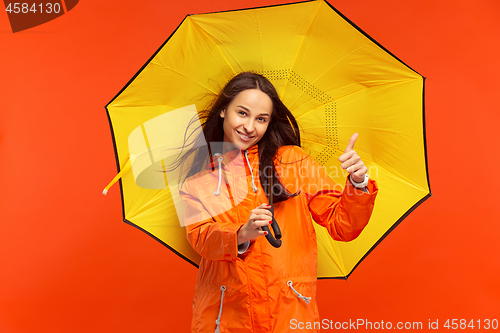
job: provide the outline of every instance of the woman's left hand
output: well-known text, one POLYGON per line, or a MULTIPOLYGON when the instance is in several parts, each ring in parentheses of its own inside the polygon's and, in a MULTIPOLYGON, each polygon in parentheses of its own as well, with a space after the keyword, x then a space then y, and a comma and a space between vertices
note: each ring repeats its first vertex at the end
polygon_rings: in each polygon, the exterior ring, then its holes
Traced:
POLYGON ((354 133, 350 139, 346 149, 344 153, 339 157, 339 161, 342 163, 341 166, 342 168, 347 170, 347 172, 351 174, 352 181, 359 183, 364 181, 366 174, 368 170, 364 163, 354 149, 354 145, 358 137, 358 133, 354 133))

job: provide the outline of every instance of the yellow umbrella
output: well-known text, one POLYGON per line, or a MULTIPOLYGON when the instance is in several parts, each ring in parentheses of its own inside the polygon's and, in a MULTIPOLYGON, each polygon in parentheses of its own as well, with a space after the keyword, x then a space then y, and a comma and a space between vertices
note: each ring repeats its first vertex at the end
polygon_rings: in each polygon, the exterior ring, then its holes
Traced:
MULTIPOLYGON (((294 113, 301 129, 302 148, 325 167, 332 180, 344 184, 346 176, 337 161, 353 132, 360 133, 356 149, 368 168, 371 179, 377 180, 380 189, 372 217, 368 225, 357 239, 348 243, 333 241, 322 226, 315 226, 318 238, 318 278, 346 277, 383 238, 415 208, 430 196, 426 157, 423 100, 424 78, 373 40, 325 1, 310 1, 277 6, 187 16, 176 30, 123 89, 106 107, 111 127, 119 173, 108 187, 119 178, 122 196, 124 221, 144 231, 196 266, 200 259, 188 243, 169 186, 162 189, 147 188, 150 178, 141 176, 153 167, 160 168, 165 164, 164 143, 172 138, 184 138, 185 125, 193 114, 208 107, 214 97, 231 77, 240 72, 253 71, 266 76, 276 87, 284 104, 294 113), (172 119, 176 119, 176 125, 171 127, 172 119)), ((166 173, 156 173, 165 184, 169 184, 166 173)))

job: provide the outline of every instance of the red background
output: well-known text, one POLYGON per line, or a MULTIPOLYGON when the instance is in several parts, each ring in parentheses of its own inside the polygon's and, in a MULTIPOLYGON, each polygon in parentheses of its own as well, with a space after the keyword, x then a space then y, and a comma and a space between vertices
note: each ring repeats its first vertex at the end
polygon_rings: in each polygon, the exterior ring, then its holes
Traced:
MULTIPOLYGON (((23 32, 12 34, 5 11, 0 13, 0 333, 49 332, 188 332, 190 325, 191 306, 197 270, 145 234, 123 223, 119 190, 115 185, 105 197, 100 192, 117 172, 109 126, 104 107, 168 37, 188 13, 199 13, 275 4, 271 0, 169 1, 105 1, 89 0, 80 2, 73 10, 57 19, 23 32)), ((333 5, 389 50, 426 77, 426 111, 429 169, 433 196, 418 208, 369 255, 347 281, 323 280, 318 282, 318 300, 321 318, 342 321, 361 319, 377 322, 421 321, 426 328, 429 319, 442 325, 446 319, 500 319, 500 224, 498 180, 500 161, 498 153, 500 113, 498 86, 500 74, 500 2, 493 0, 466 1, 462 0, 331 0, 333 5)))

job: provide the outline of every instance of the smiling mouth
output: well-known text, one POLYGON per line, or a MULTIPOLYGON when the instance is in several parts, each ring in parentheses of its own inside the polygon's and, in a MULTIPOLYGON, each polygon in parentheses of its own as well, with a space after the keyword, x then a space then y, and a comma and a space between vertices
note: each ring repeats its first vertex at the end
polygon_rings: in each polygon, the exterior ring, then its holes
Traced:
POLYGON ((238 131, 236 131, 238 134, 244 138, 249 139, 253 138, 255 136, 248 136, 238 131))

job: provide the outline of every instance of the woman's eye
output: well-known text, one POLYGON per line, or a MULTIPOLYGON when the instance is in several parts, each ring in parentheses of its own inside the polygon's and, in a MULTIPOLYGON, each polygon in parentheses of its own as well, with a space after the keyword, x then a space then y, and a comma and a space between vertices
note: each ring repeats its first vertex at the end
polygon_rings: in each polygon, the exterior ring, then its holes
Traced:
POLYGON ((260 117, 259 119, 264 122, 268 121, 265 119, 267 118, 260 117))
POLYGON ((239 111, 239 114, 245 115, 247 114, 243 111, 239 111))

